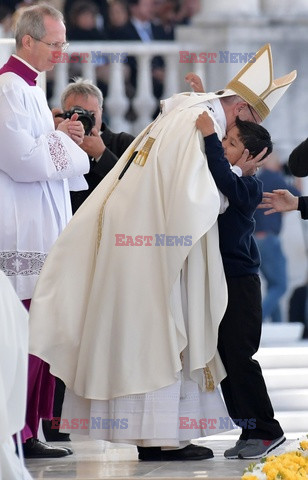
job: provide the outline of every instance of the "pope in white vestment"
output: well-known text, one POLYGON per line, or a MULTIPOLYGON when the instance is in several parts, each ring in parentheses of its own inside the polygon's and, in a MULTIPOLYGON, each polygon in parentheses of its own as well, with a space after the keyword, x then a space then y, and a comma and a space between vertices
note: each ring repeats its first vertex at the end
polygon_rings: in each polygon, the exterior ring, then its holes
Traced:
MULTIPOLYGON (((153 449, 141 447, 158 447, 161 460, 166 448, 193 451, 187 444, 191 439, 231 428, 224 406, 216 388, 226 374, 217 351, 218 327, 227 306, 227 288, 220 254, 216 219, 220 210, 220 196, 208 168, 203 139, 194 125, 199 114, 206 109, 213 120, 220 140, 229 126, 238 114, 242 120, 262 121, 296 77, 296 71, 273 82, 270 46, 265 46, 256 55, 256 61, 246 65, 225 90, 215 94, 177 95, 163 102, 162 111, 155 121, 140 134, 111 171, 81 207, 51 250, 36 288, 30 312, 30 351, 50 364, 51 371, 65 382, 67 389, 60 429, 89 433, 91 437, 136 444, 139 448, 139 458, 147 459, 153 449), (233 99, 218 100, 236 94, 241 96, 233 99)), ((170 459, 180 459, 179 455, 172 453, 170 459)))
POLYGON ((140 134, 116 165, 74 216, 50 253, 37 286, 30 311, 31 327, 30 351, 50 364, 51 372, 62 379, 68 388, 60 425, 63 431, 73 430, 108 440, 134 443, 140 446, 156 446, 177 447, 185 445, 190 439, 233 428, 216 387, 225 374, 217 349, 218 327, 227 305, 227 290, 220 253, 216 221, 220 206, 220 196, 207 166, 202 140, 195 127, 196 117, 206 108, 213 117, 220 137, 224 134, 226 123, 223 107, 215 94, 178 95, 164 102, 162 114, 140 134), (105 427, 109 421, 116 427, 105 427))

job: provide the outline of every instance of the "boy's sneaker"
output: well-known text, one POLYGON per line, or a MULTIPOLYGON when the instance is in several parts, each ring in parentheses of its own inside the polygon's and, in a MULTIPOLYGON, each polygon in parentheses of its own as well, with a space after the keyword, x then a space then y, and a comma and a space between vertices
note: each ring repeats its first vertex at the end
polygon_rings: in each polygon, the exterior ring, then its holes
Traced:
POLYGON ((286 440, 284 436, 276 439, 270 440, 254 439, 250 439, 246 442, 246 446, 238 452, 238 458, 243 459, 254 459, 262 457, 268 454, 272 450, 280 445, 286 440))
POLYGON ((234 447, 231 448, 226 450, 224 453, 224 457, 230 459, 238 459, 238 455, 239 451, 245 447, 247 443, 247 440, 238 439, 234 447))

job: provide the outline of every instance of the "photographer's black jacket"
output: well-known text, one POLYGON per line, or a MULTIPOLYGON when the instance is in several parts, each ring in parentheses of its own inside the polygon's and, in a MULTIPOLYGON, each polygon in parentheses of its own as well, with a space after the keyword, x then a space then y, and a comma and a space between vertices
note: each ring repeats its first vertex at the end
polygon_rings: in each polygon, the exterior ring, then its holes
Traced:
POLYGON ((85 178, 89 186, 88 190, 70 192, 73 214, 93 191, 100 182, 113 167, 124 152, 134 139, 132 135, 124 132, 118 133, 113 133, 103 122, 101 129, 102 132, 101 137, 106 147, 106 148, 102 156, 98 162, 89 160, 90 164, 90 169, 88 173, 84 175, 85 178))
MULTIPOLYGON (((308 174, 308 138, 297 146, 291 153, 289 157, 289 167, 292 174, 298 177, 306 177, 308 174)), ((301 217, 304 219, 308 219, 308 196, 303 196, 299 198, 298 210, 301 212, 301 217)))
POLYGON ((289 167, 292 174, 298 177, 306 177, 308 174, 308 138, 294 148, 289 157, 289 167))

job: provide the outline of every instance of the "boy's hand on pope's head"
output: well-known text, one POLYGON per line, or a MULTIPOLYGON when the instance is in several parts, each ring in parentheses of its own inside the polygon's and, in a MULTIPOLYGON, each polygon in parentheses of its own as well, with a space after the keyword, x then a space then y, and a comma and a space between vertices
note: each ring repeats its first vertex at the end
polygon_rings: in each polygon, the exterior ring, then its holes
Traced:
POLYGON ((203 113, 199 115, 196 121, 196 126, 198 130, 200 130, 203 136, 204 137, 208 136, 214 133, 215 133, 214 125, 213 121, 206 111, 203 112, 203 113))

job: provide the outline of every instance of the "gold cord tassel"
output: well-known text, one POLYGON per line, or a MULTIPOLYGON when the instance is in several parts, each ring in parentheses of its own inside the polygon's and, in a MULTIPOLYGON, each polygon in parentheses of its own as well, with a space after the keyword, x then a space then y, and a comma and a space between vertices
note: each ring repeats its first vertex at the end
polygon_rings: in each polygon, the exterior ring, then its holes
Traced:
POLYGON ((105 206, 110 196, 116 187, 119 182, 119 179, 116 179, 104 201, 100 209, 98 219, 97 241, 96 244, 96 254, 97 254, 99 249, 102 236, 102 232, 103 218, 105 206))
POLYGON ((210 368, 206 365, 203 370, 204 370, 205 380, 206 391, 214 391, 215 387, 213 377, 211 373, 210 368))
POLYGON ((142 148, 138 153, 135 158, 134 163, 141 166, 144 166, 146 162, 150 151, 152 147, 155 140, 153 137, 149 137, 142 148))
POLYGON ((183 352, 184 351, 180 352, 180 360, 182 365, 182 369, 184 365, 184 356, 183 352))

